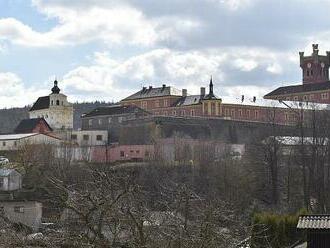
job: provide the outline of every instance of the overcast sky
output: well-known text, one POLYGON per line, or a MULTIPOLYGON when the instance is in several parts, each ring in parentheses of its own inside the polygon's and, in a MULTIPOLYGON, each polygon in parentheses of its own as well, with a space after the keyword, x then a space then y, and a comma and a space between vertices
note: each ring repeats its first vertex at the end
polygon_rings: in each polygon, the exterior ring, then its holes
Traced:
POLYGON ((117 101, 138 90, 143 86, 168 84, 180 88, 187 88, 189 94, 198 93, 201 86, 207 86, 210 76, 213 75, 216 94, 224 99, 240 99, 240 95, 245 94, 247 99, 255 95, 259 98, 276 87, 300 82, 301 76, 298 60, 298 51, 311 52, 311 43, 320 43, 321 54, 330 49, 330 0, 119 0, 0 0, 0 107, 11 107, 31 104, 40 96, 49 94, 52 83, 56 77, 63 92, 68 95, 70 101, 87 101, 94 100, 117 101))

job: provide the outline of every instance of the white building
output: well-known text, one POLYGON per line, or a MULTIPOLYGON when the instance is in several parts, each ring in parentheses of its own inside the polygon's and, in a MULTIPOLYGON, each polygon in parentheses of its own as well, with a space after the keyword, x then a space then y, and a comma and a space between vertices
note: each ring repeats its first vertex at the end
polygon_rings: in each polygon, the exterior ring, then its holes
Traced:
POLYGON ((108 143, 108 131, 106 130, 80 130, 78 131, 72 131, 71 133, 67 133, 71 136, 67 138, 72 142, 80 146, 94 146, 107 145, 108 143))
POLYGON ((0 169, 0 191, 11 191, 20 189, 22 185, 22 178, 20 173, 13 169, 0 169))
POLYGON ((17 223, 21 223, 33 229, 33 231, 38 231, 41 225, 42 213, 42 203, 41 203, 34 201, 24 201, 9 200, 5 201, 0 201, 0 214, 6 218, 11 222, 17 223))
POLYGON ((62 142, 62 140, 58 138, 44 134, 38 133, 29 133, 25 134, 16 134, 0 135, 0 151, 17 150, 21 147, 28 144, 45 144, 60 145, 62 142))
POLYGON ((62 130, 73 129, 73 108, 72 104, 67 101, 67 96, 60 93, 60 89, 58 87, 58 83, 55 79, 51 94, 47 96, 39 97, 32 107, 29 111, 29 115, 30 119, 35 118, 44 118, 53 130, 62 130))

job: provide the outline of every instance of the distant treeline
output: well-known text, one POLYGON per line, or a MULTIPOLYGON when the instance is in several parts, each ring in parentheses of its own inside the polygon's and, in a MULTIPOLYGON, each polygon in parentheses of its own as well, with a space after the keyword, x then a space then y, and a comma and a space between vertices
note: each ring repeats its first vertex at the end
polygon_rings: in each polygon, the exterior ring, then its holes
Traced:
MULTIPOLYGON (((11 133, 19 123, 20 121, 24 119, 29 118, 28 114, 28 110, 29 110, 31 106, 24 106, 26 107, 18 108, 4 109, 0 109, 0 133, 11 133)), ((77 129, 81 127, 81 118, 80 118, 82 114, 90 111, 97 107, 102 106, 112 105, 114 103, 95 101, 97 102, 91 102, 75 103, 73 104, 74 112, 74 129, 77 129)))

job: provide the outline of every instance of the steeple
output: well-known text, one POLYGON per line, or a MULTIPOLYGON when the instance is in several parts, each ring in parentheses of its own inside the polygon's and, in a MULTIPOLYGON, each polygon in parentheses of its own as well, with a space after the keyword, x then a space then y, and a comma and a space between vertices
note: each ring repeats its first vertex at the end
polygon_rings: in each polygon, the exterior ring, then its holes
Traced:
POLYGON ((213 88, 213 80, 211 75, 209 86, 209 94, 203 98, 207 100, 213 100, 218 98, 214 95, 213 88))
POLYGON ((52 93, 53 94, 59 94, 60 92, 60 90, 58 86, 58 81, 55 79, 53 88, 51 89, 52 93))
POLYGON ((214 96, 213 91, 213 86, 212 75, 211 75, 209 87, 209 96, 214 96))

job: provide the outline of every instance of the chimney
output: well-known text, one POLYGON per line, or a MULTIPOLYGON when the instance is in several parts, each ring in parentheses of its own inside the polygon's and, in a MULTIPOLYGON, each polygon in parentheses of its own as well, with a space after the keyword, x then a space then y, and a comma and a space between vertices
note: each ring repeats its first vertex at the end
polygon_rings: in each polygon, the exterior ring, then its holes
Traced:
POLYGON ((149 86, 149 90, 153 89, 152 88, 152 86, 149 86))
POLYGON ((166 86, 166 84, 163 84, 162 86, 163 90, 166 86))
POLYGON ((185 97, 187 96, 187 89, 182 89, 182 96, 185 97))
POLYGON ((205 87, 201 87, 200 90, 200 94, 203 98, 205 95, 205 87))

